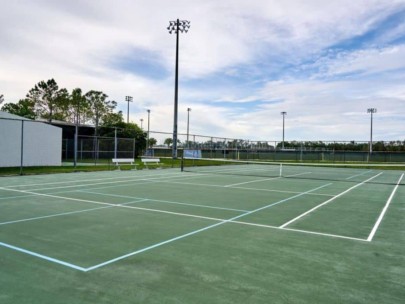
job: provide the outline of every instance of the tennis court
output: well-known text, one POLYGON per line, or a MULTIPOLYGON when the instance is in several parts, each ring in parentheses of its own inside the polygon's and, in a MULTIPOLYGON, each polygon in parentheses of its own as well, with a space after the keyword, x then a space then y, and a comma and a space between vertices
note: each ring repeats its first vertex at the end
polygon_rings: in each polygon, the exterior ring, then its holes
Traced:
POLYGON ((304 166, 273 165, 253 163, 195 165, 188 167, 167 169, 58 174, 0 178, 0 303, 402 303, 405 298, 405 216, 405 179, 403 170, 390 170, 304 166))

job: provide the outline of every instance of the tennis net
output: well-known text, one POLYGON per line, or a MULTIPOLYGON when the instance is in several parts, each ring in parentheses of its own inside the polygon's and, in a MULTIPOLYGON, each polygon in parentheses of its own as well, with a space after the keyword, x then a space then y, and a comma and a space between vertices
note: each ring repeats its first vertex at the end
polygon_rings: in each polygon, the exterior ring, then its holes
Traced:
POLYGON ((279 163, 273 162, 243 161, 223 159, 186 158, 182 160, 182 171, 209 174, 218 174, 231 175, 250 176, 272 178, 286 178, 309 179, 354 182, 363 182, 387 184, 404 184, 404 179, 399 178, 405 173, 405 165, 389 164, 379 165, 381 164, 330 164, 308 163, 279 163))

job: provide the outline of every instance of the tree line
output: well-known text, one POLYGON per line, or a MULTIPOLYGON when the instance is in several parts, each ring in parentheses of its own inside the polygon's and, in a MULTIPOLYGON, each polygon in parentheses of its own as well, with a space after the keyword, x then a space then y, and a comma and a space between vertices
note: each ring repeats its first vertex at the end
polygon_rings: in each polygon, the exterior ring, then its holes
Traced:
MULTIPOLYGON (((1 111, 16 115, 30 119, 43 119, 50 123, 57 121, 61 121, 79 125, 94 125, 94 136, 114 136, 117 129, 117 137, 128 138, 134 138, 142 148, 146 146, 146 134, 136 123, 124 123, 122 111, 116 111, 117 106, 117 102, 108 98, 108 95, 101 91, 93 90, 84 93, 81 88, 75 88, 70 92, 65 88, 61 88, 53 78, 46 81, 41 81, 28 91, 25 98, 21 99, 16 103, 4 103, 4 96, 0 94, 0 106, 2 103, 1 111)), ((150 146, 157 141, 151 137, 149 140, 150 146)))
MULTIPOLYGON (((116 112, 117 102, 108 99, 108 95, 101 91, 91 90, 85 93, 79 88, 74 88, 70 94, 66 88, 59 88, 57 82, 53 79, 46 81, 41 81, 28 91, 25 98, 20 100, 16 103, 5 103, 0 110, 31 119, 41 118, 46 120, 50 123, 55 120, 79 124, 90 124, 95 126, 95 131, 94 135, 107 136, 114 136, 116 128, 118 137, 130 138, 134 138, 143 145, 146 146, 146 135, 143 131, 137 124, 124 122, 122 111, 116 112)), ((348 142, 333 142, 311 141, 302 142, 294 141, 284 142, 284 149, 328 150, 347 151, 368 151, 368 143, 348 142)), ((261 148, 274 149, 281 149, 283 143, 279 142, 275 147, 266 142, 259 142, 252 146, 252 142, 236 139, 227 143, 221 142, 215 143, 208 141, 202 145, 225 147, 223 146, 253 149, 261 148)), ((377 151, 405 151, 405 141, 392 141, 388 142, 378 141, 373 143, 373 149, 377 151)), ((164 144, 170 147, 173 143, 171 138, 166 138, 164 144)), ((149 147, 155 145, 157 141, 153 138, 149 138, 149 147)), ((4 101, 4 96, 0 94, 0 106, 4 101)))
MULTIPOLYGON (((73 89, 70 94, 66 88, 60 88, 54 78, 46 81, 41 81, 28 91, 24 99, 20 99, 17 103, 5 103, 0 110, 16 115, 32 119, 40 118, 45 119, 49 122, 56 120, 67 122, 83 124, 94 124, 96 127, 101 124, 122 121, 122 112, 114 113, 117 103, 112 100, 108 100, 108 96, 101 91, 91 90, 86 93, 82 93, 82 89, 78 88, 73 89)), ((3 94, 0 99, 4 100, 3 94)))

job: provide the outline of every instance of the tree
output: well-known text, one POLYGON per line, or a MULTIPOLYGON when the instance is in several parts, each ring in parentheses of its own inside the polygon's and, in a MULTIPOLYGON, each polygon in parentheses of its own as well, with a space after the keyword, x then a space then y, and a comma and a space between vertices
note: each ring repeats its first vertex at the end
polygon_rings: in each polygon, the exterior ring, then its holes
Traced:
POLYGON ((112 111, 116 108, 117 104, 115 101, 107 101, 107 95, 100 91, 95 91, 93 90, 86 93, 85 96, 86 99, 89 104, 89 112, 91 120, 95 126, 95 135, 97 136, 98 129, 99 125, 103 123, 104 119, 110 114, 114 112, 112 111))
POLYGON ((149 138, 149 148, 152 147, 157 144, 157 140, 154 138, 149 138))
POLYGON ((17 103, 8 103, 4 104, 1 110, 5 112, 27 118, 31 119, 35 119, 36 117, 34 109, 34 104, 31 100, 27 99, 22 99, 17 103))
POLYGON ((168 146, 168 148, 172 145, 173 141, 173 139, 171 138, 167 138, 164 140, 164 144, 168 146))
POLYGON ((146 133, 137 125, 133 123, 124 123, 121 112, 117 113, 112 113, 121 117, 121 121, 117 123, 111 124, 107 124, 112 121, 105 120, 103 124, 100 129, 100 135, 110 137, 115 137, 115 128, 117 131, 117 138, 134 138, 136 143, 135 148, 135 156, 137 157, 141 151, 145 149, 146 145, 146 133))
POLYGON ((90 107, 88 102, 84 95, 82 94, 82 90, 79 88, 77 88, 73 90, 69 97, 69 103, 66 114, 66 120, 70 122, 80 124, 86 122, 87 118, 90 114, 90 107))
POLYGON ((35 87, 30 90, 26 97, 35 104, 35 110, 38 116, 47 119, 50 123, 53 119, 64 120, 66 117, 66 111, 68 107, 68 93, 66 89, 59 89, 58 85, 54 79, 51 79, 46 82, 44 81, 39 82, 35 87))
MULTIPOLYGON (((121 126, 125 125, 128 126, 133 125, 135 124, 128 124, 124 123, 124 121, 122 111, 117 112, 119 113, 109 113, 104 116, 103 121, 103 126, 116 126, 121 125, 121 126)), ((137 127, 139 126, 137 126, 135 125, 137 127)))

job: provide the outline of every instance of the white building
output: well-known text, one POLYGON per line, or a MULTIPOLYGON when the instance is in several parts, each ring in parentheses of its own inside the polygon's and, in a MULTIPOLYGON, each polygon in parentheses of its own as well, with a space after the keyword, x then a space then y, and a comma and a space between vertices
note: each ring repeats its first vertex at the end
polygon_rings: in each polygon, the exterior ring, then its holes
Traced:
POLYGON ((62 141, 62 129, 42 122, 38 122, 4 112, 0 112, 0 167, 18 167, 22 164, 24 166, 61 166, 62 141))

